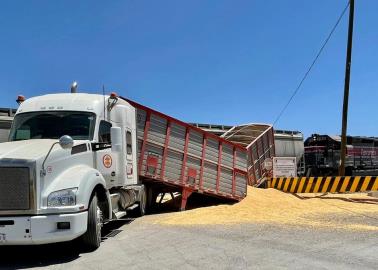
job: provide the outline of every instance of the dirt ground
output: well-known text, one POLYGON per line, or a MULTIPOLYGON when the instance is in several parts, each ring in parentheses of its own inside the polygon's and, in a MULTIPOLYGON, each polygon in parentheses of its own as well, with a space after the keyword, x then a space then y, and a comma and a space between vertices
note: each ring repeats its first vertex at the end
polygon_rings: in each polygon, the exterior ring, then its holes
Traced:
POLYGON ((0 247, 0 269, 185 269, 353 269, 378 269, 378 205, 348 202, 339 200, 311 199, 303 200, 297 197, 274 190, 262 190, 252 189, 246 199, 237 204, 212 206, 185 211, 150 215, 130 221, 118 221, 105 225, 103 232, 103 241, 100 248, 93 252, 85 253, 73 242, 41 246, 11 247, 0 247))

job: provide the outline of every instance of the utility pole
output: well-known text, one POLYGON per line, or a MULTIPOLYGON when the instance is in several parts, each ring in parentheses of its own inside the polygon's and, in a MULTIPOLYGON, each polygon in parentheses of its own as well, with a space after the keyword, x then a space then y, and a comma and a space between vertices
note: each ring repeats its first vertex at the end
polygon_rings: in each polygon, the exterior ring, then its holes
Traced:
POLYGON ((345 175, 345 162, 346 150, 347 136, 346 138, 347 132, 347 124, 348 110, 349 92, 350 76, 351 62, 352 46, 353 32, 354 10, 354 0, 349 0, 349 15, 348 38, 347 50, 346 65, 345 75, 344 94, 343 104, 342 123, 341 146, 340 158, 341 158, 340 162, 339 173, 340 177, 345 175))

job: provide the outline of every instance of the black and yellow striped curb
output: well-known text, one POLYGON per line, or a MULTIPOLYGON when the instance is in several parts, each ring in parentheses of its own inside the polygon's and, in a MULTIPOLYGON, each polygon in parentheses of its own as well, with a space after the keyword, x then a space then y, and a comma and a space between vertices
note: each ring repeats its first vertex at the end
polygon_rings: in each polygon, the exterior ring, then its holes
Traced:
POLYGON ((334 193, 355 192, 366 191, 378 191, 378 176, 348 176, 344 177, 336 176, 333 177, 290 177, 272 178, 268 180, 268 188, 274 188, 285 192, 296 193, 323 193, 327 192, 334 193))

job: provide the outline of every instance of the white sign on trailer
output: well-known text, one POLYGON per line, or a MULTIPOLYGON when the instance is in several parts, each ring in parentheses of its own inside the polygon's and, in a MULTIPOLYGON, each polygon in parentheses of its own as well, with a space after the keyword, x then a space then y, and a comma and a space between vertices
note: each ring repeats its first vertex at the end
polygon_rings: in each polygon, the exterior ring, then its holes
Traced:
POLYGON ((279 177, 296 177, 297 175, 297 168, 296 157, 274 157, 273 160, 273 176, 274 178, 279 177))

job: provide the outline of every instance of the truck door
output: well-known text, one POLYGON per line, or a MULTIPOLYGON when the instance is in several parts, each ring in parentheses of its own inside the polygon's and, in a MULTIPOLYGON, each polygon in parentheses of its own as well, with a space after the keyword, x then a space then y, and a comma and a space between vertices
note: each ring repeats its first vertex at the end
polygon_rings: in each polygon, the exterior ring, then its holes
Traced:
POLYGON ((112 123, 104 120, 101 120, 99 124, 98 137, 98 142, 96 145, 97 149, 94 149, 96 154, 96 168, 100 171, 106 182, 108 188, 112 187, 117 185, 117 176, 115 172, 117 171, 117 161, 118 157, 111 151, 111 131, 112 123))

